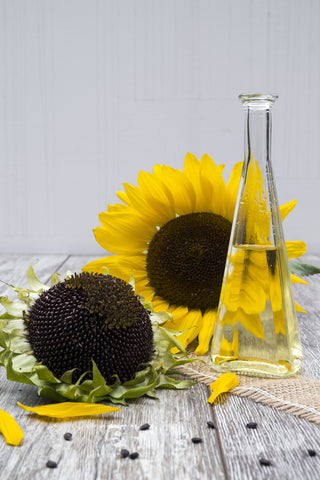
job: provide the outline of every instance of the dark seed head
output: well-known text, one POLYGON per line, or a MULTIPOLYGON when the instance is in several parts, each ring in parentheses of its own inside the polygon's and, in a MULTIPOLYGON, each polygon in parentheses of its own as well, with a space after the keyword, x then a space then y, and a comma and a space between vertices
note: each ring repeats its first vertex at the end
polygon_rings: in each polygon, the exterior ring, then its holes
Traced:
POLYGON ((151 426, 147 423, 144 424, 139 427, 139 430, 148 430, 150 427, 151 426))
POLYGON ((194 437, 191 439, 194 444, 197 444, 202 442, 202 439, 198 437, 194 437))
POLYGON ((149 245, 146 266, 149 283, 157 295, 165 299, 171 305, 185 306, 191 309, 198 309, 203 312, 208 309, 216 308, 219 302, 220 295, 231 230, 231 222, 222 216, 207 212, 198 212, 181 216, 173 219, 161 227, 154 236, 149 245))
POLYGON ((317 455, 316 451, 312 449, 308 449, 307 451, 308 451, 309 456, 313 457, 317 455))
POLYGON ((127 458, 129 455, 129 451, 126 449, 122 449, 120 452, 120 456, 123 458, 127 458))
POLYGON ((64 435, 64 439, 68 441, 71 441, 72 439, 72 433, 65 433, 64 435))
POLYGON ((57 463, 55 461, 49 460, 48 460, 46 464, 47 467, 50 468, 57 468, 57 463))
POLYGON ((247 423, 246 427, 249 429, 256 429, 257 427, 257 423, 255 422, 251 422, 247 423))
POLYGON ((25 321, 28 338, 37 361, 48 367, 58 379, 68 370, 76 369, 73 375, 74 382, 87 371, 86 379, 92 379, 92 360, 96 363, 99 370, 108 383, 113 383, 115 374, 123 381, 131 379, 143 363, 149 363, 153 354, 153 335, 149 312, 145 309, 129 284, 110 275, 94 274, 84 272, 54 286, 41 294, 26 316, 25 321))
POLYGON ((208 428, 215 429, 215 426, 213 422, 211 421, 207 421, 207 424, 208 428))
POLYGON ((271 466, 272 464, 273 463, 269 460, 264 458, 260 458, 259 461, 260 465, 265 466, 271 466))
POLYGON ((138 452, 134 452, 130 454, 129 457, 129 458, 134 460, 134 459, 138 458, 139 454, 138 452))

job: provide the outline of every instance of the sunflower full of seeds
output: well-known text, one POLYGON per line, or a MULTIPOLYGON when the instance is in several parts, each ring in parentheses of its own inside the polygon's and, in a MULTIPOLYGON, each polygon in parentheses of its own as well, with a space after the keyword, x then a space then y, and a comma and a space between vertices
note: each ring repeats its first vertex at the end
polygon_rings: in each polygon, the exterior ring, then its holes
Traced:
POLYGON ((50 287, 39 281, 31 265, 28 272, 29 289, 10 286, 17 294, 19 301, 15 302, 1 296, 0 301, 7 311, 0 317, 0 364, 7 369, 7 379, 37 386, 39 394, 55 401, 69 400, 93 403, 103 401, 126 404, 126 399, 147 395, 155 398, 155 388, 186 388, 194 383, 187 381, 180 381, 171 377, 175 367, 189 361, 185 351, 173 333, 160 325, 169 319, 168 312, 152 313, 152 304, 146 304, 141 297, 135 295, 133 276, 129 283, 108 274, 93 274, 86 272, 79 274, 68 274, 64 281, 60 281, 58 274, 52 275, 50 287), (179 356, 172 353, 173 346, 184 352, 179 356))
MULTIPOLYGON (((125 191, 116 193, 123 203, 108 206, 108 211, 100 214, 99 219, 102 225, 94 229, 95 238, 102 247, 113 255, 89 263, 82 270, 90 272, 102 272, 107 267, 112 274, 128 281, 132 272, 136 280, 136 291, 152 303, 155 312, 164 310, 170 312, 173 317, 164 326, 183 332, 178 339, 185 348, 198 337, 197 354, 203 355, 207 352, 214 331, 233 217, 242 169, 242 162, 237 163, 232 170, 229 180, 226 184, 222 175, 224 165, 217 165, 206 153, 199 161, 194 155, 187 153, 183 171, 164 165, 155 165, 152 173, 141 171, 138 176, 138 187, 124 183, 125 191)), ((301 241, 288 241, 286 245, 288 259, 299 257, 306 252, 306 244, 301 241)), ((280 207, 282 221, 292 211, 296 204, 294 200, 280 207)), ((292 282, 304 282, 296 276, 291 276, 292 282)), ((304 311, 301 307, 297 306, 297 311, 304 311)), ((250 287, 254 288, 254 280, 250 287)))

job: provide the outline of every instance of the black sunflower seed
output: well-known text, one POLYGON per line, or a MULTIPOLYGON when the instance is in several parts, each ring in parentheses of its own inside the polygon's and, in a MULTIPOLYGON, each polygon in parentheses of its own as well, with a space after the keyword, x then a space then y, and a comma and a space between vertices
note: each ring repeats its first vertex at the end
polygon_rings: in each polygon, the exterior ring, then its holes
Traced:
POLYGON ((255 422, 251 422, 247 423, 246 427, 250 429, 256 429, 257 427, 257 423, 255 422))
POLYGON ((315 450, 311 449, 306 450, 308 451, 309 456, 313 457, 317 455, 315 450))
POLYGON ((198 437, 194 437, 191 439, 194 444, 197 444, 202 442, 202 439, 198 437))
POLYGON ((68 433, 68 432, 64 434, 64 439, 68 441, 71 441, 72 439, 72 433, 68 433))
POLYGON ((57 468, 57 463, 55 461, 49 460, 48 460, 46 464, 47 467, 50 468, 57 468))
POLYGON ((129 457, 129 458, 134 460, 134 459, 138 458, 139 454, 138 452, 134 452, 130 454, 129 457))
POLYGON ((151 426, 147 423, 144 424, 139 427, 139 430, 148 430, 150 427, 151 426))
POLYGON ((120 456, 123 458, 127 458, 129 455, 129 451, 126 449, 122 449, 120 453, 120 456))
POLYGON ((211 421, 207 421, 207 424, 208 428, 215 429, 215 426, 213 422, 211 421))
POLYGON ((272 464, 273 463, 269 460, 264 458, 260 458, 259 461, 260 465, 265 466, 271 466, 272 464))

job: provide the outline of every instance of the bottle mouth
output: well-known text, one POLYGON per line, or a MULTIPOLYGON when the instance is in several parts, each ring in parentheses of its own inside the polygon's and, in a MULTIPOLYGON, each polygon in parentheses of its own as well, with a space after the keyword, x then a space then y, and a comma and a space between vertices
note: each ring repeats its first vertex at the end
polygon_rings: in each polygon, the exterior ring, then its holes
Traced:
POLYGON ((273 94, 260 94, 257 93, 253 94, 240 94, 239 97, 243 104, 254 103, 252 104, 266 103, 266 102, 270 104, 274 103, 277 99, 279 95, 273 94))

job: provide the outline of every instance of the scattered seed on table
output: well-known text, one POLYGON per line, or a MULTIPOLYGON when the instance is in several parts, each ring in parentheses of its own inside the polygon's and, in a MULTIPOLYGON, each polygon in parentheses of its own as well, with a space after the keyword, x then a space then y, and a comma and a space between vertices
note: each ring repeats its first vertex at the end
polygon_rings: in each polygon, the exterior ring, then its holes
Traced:
POLYGON ((55 461, 49 460, 48 460, 46 464, 47 467, 50 468, 57 468, 57 463, 55 461))
POLYGON ((122 449, 120 453, 121 457, 123 458, 127 458, 129 455, 129 451, 126 449, 122 449))
POLYGON ((139 454, 138 452, 134 452, 130 454, 129 457, 129 458, 134 460, 134 459, 138 458, 139 454))
POLYGON ((67 441, 71 441, 72 439, 72 433, 67 432, 67 433, 64 434, 64 439, 67 441))
POLYGON ((207 426, 212 429, 215 429, 215 426, 213 422, 211 421, 207 421, 207 426))
POLYGON ((195 444, 197 444, 202 442, 202 439, 198 437, 194 437, 190 440, 195 444))
POLYGON ((257 423, 255 422, 251 422, 247 423, 246 427, 250 429, 256 429, 257 427, 257 423))
POLYGON ((147 423, 144 424, 139 427, 139 430, 148 430, 150 427, 151 426, 147 423))
POLYGON ((308 451, 309 456, 313 457, 317 455, 315 450, 311 449, 306 450, 308 451))
POLYGON ((272 464, 273 463, 269 460, 264 458, 260 458, 259 461, 260 465, 265 466, 271 466, 272 464))

